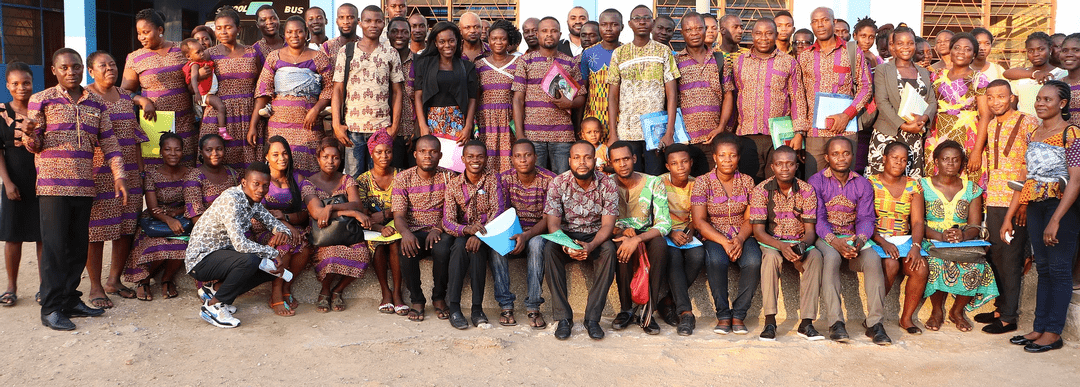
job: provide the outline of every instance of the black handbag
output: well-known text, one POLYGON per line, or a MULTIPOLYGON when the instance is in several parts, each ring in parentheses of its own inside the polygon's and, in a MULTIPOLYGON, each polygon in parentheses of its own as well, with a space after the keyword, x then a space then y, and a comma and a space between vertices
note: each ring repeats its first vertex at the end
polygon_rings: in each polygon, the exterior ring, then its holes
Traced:
MULTIPOLYGON (((319 247, 341 245, 348 246, 365 241, 364 230, 359 221, 352 217, 341 216, 331 217, 326 227, 320 227, 318 222, 312 222, 311 233, 311 241, 314 246, 319 247)), ((322 200, 324 206, 336 204, 346 203, 348 199, 343 195, 337 195, 322 200)))
POLYGON ((191 220, 181 215, 175 217, 180 223, 183 229, 184 233, 179 235, 175 234, 171 228, 165 222, 155 218, 145 217, 140 218, 140 225, 144 233, 149 237, 165 237, 188 236, 192 230, 194 225, 191 220))

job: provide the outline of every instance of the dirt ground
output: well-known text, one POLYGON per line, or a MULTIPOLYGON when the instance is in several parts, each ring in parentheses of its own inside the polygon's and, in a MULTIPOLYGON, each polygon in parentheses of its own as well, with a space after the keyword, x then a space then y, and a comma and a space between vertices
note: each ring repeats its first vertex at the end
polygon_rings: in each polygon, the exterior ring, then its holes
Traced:
MULTIPOLYGON (((242 326, 229 330, 212 327, 199 319, 196 293, 182 286, 180 298, 147 302, 112 297, 117 306, 102 317, 76 320, 76 332, 56 332, 41 326, 33 295, 38 285, 35 257, 26 253, 20 278, 19 305, 0 309, 0 336, 3 340, 0 385, 344 385, 674 385, 920 385, 1074 385, 1080 376, 1080 344, 1067 342, 1065 349, 1042 354, 1028 354, 1007 342, 1007 336, 993 336, 979 332, 961 333, 949 324, 940 331, 913 336, 901 332, 893 315, 885 323, 895 345, 879 348, 862 335, 861 321, 847 322, 854 343, 808 342, 794 334, 796 321, 780 321, 777 342, 757 341, 761 323, 756 316, 747 321, 752 334, 720 336, 711 332, 715 319, 700 316, 694 336, 680 337, 666 324, 659 336, 648 336, 635 327, 619 332, 611 331, 609 317, 601 322, 609 335, 600 342, 587 338, 579 314, 572 338, 562 343, 553 337, 554 324, 539 332, 524 325, 458 331, 434 317, 429 305, 427 321, 415 324, 402 317, 377 313, 375 299, 352 299, 348 311, 318 314, 310 304, 302 304, 293 318, 276 317, 265 304, 265 288, 239 298, 236 304, 242 326)), ((90 288, 85 276, 81 288, 84 293, 90 288)), ((1030 329, 1030 314, 1020 328, 1030 329)), ((497 317, 497 310, 487 310, 489 317, 497 317)))

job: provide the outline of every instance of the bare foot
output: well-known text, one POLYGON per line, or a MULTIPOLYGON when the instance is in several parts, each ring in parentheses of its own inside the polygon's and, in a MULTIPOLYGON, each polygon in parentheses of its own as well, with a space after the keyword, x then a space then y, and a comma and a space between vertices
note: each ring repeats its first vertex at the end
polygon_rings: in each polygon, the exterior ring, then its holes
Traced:
POLYGON ((943 313, 935 309, 925 323, 926 328, 932 331, 939 331, 941 326, 944 321, 943 313))
POLYGON ((949 321, 955 324, 958 330, 962 332, 967 332, 971 331, 973 327, 971 323, 967 320, 966 315, 961 309, 961 311, 951 310, 949 314, 949 321))

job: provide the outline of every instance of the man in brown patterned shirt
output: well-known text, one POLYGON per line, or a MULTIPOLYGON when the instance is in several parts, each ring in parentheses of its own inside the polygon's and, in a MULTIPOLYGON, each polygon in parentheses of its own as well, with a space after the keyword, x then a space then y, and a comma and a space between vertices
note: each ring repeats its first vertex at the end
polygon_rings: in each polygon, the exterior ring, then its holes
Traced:
POLYGON ((422 291, 420 276, 419 261, 425 253, 433 259, 433 280, 432 299, 438 318, 443 319, 450 317, 445 299, 447 287, 450 249, 454 242, 454 237, 442 230, 444 193, 454 173, 437 166, 442 155, 438 139, 430 134, 417 139, 414 154, 417 166, 398 173, 394 178, 392 194, 392 206, 396 228, 401 235, 401 264, 403 277, 410 294, 412 306, 407 317, 413 321, 423 321, 426 301, 422 291))
POLYGON ((401 63, 401 70, 404 80, 402 84, 404 93, 402 98, 400 118, 396 135, 393 142, 393 158, 392 165, 397 168, 404 169, 415 165, 415 161, 408 150, 418 131, 416 117, 412 101, 410 97, 414 95, 415 88, 413 82, 414 76, 412 66, 414 55, 410 49, 410 43, 411 27, 409 21, 403 18, 393 18, 387 26, 389 42, 399 55, 401 63))
POLYGON ((589 289, 584 324, 591 338, 598 340, 604 338, 604 332, 598 323, 602 312, 607 303, 608 292, 614 278, 616 261, 614 245, 611 238, 619 211, 617 187, 613 179, 602 173, 596 173, 595 158, 595 148, 587 141, 578 141, 571 146, 569 162, 572 170, 557 176, 549 185, 544 213, 549 233, 564 231, 581 249, 572 248, 555 243, 547 243, 544 248, 544 256, 546 277, 553 300, 553 315, 558 324, 554 336, 561 341, 570 337, 573 312, 569 304, 565 265, 573 261, 592 261, 595 281, 589 289))

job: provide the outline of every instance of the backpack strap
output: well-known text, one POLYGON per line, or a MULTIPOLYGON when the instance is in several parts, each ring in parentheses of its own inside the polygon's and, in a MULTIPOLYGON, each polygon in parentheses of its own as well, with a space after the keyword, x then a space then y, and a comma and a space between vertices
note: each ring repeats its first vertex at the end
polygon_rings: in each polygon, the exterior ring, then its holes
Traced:
POLYGON ((723 83, 723 75, 726 62, 725 54, 719 51, 715 51, 712 53, 717 65, 719 82, 722 86, 723 83))
POLYGON ((350 74, 351 64, 355 52, 356 42, 349 42, 344 46, 345 54, 345 61, 344 63, 345 67, 343 70, 344 74, 343 81, 343 97, 345 97, 341 105, 340 118, 341 124, 345 124, 346 108, 346 103, 343 102, 348 99, 348 87, 350 74))
MULTIPOLYGON (((1013 146, 1018 135, 1018 133, 1024 120, 1027 116, 1022 113, 1021 114, 1013 128, 1013 130, 1005 146, 1003 155, 1007 157, 1010 153, 1013 146)), ((997 168, 997 162, 995 162, 995 168, 997 168)))

